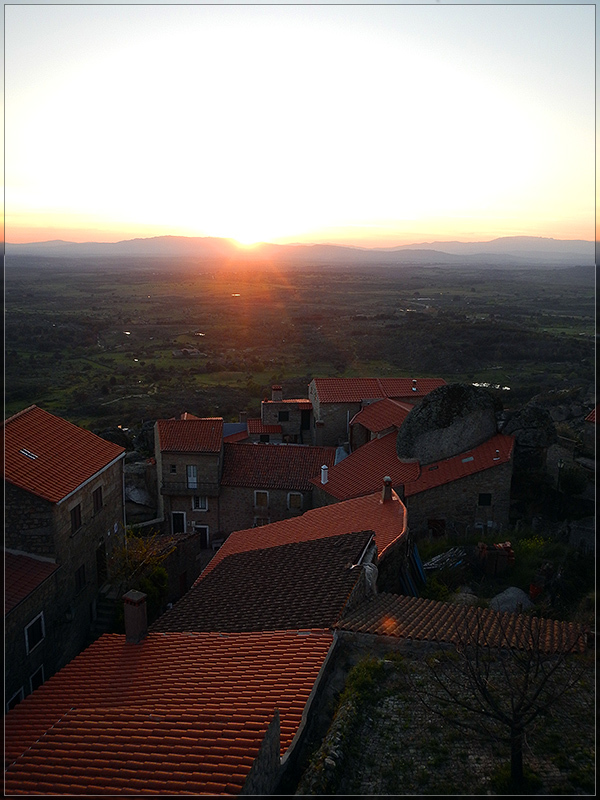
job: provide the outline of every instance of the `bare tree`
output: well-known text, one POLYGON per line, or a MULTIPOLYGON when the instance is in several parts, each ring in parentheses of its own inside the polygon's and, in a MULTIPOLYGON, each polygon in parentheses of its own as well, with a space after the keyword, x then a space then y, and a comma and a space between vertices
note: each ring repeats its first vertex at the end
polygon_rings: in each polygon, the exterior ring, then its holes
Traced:
POLYGON ((510 744, 510 769, 512 789, 520 790, 524 782, 523 747, 527 731, 537 717, 545 713, 576 685, 586 666, 583 654, 586 644, 586 635, 581 626, 521 615, 472 608, 457 615, 452 636, 454 649, 447 646, 426 661, 432 681, 422 684, 411 673, 410 680, 416 695, 428 709, 456 727, 471 731, 492 741, 504 741, 510 744))

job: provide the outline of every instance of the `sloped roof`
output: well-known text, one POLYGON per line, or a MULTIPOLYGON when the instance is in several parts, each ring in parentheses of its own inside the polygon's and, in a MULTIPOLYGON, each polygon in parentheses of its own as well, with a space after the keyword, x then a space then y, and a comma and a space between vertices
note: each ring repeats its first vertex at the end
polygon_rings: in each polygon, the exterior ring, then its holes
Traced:
POLYGON ((4 611, 6 615, 51 576, 59 567, 56 563, 22 553, 16 554, 5 550, 4 554, 5 564, 5 607, 4 611))
POLYGON ((242 486, 263 489, 283 489, 303 491, 310 491, 313 487, 309 479, 319 474, 322 464, 331 468, 335 462, 335 448, 291 444, 279 445, 240 443, 229 443, 224 444, 223 471, 221 481, 221 486, 242 486))
POLYGON ((264 424, 260 418, 249 418, 247 421, 247 430, 249 434, 280 434, 282 431, 281 425, 277 424, 272 424, 268 425, 264 424))
POLYGON ((361 569, 351 567, 358 563, 373 535, 372 531, 360 531, 323 539, 291 543, 265 549, 242 552, 225 557, 210 572, 202 574, 190 591, 152 625, 152 631, 258 631, 332 627, 339 618, 355 585, 361 576, 361 569))
POLYGON ((585 418, 586 423, 587 422, 596 423, 596 415, 597 405, 585 418))
POLYGON ((287 751, 301 724, 304 709, 333 641, 332 634, 324 629, 267 633, 151 633, 139 644, 126 643, 124 635, 105 634, 5 716, 6 789, 8 793, 123 794, 238 794, 243 785, 275 709, 279 709, 281 730, 281 756, 287 751))
POLYGON ((223 418, 219 417, 212 418, 190 418, 178 420, 158 420, 156 424, 157 428, 159 447, 162 452, 211 453, 220 453, 223 436, 223 418))
POLYGON ((396 432, 394 431, 359 448, 328 471, 328 484, 322 485, 316 477, 312 482, 334 497, 342 500, 371 493, 380 485, 384 476, 390 475, 393 486, 404 485, 404 492, 406 497, 511 461, 515 437, 498 434, 477 447, 453 457, 422 466, 416 461, 399 461, 396 451, 396 432))
POLYGON ((266 399, 261 402, 265 405, 272 404, 280 405, 278 404, 292 404, 297 405, 299 409, 305 409, 307 410, 312 408, 312 403, 306 398, 295 398, 293 399, 286 399, 276 400, 266 399))
POLYGON ((434 389, 446 384, 445 380, 438 378, 420 378, 414 379, 404 378, 314 378, 313 381, 320 403, 360 402, 365 399, 404 397, 410 396, 423 397, 434 389))
POLYGON ((228 555, 277 546, 288 543, 306 541, 335 536, 356 530, 373 529, 379 559, 385 551, 406 532, 406 508, 393 491, 391 501, 381 502, 381 491, 369 495, 309 510, 300 516, 255 528, 236 531, 230 534, 208 564, 196 583, 200 580, 228 555))
POLYGON ((33 405, 4 421, 5 477, 12 484, 52 503, 58 503, 101 470, 124 454, 125 449, 40 408, 33 405))
POLYGON ((360 424, 372 432, 376 433, 384 430, 392 426, 399 427, 413 408, 411 404, 399 402, 390 398, 385 398, 366 406, 351 419, 350 424, 360 424))
POLYGON ((336 627, 343 630, 387 636, 444 643, 474 642, 477 636, 482 645, 496 647, 501 646, 522 647, 531 641, 532 633, 543 652, 551 653, 575 646, 577 651, 584 652, 585 640, 581 626, 570 622, 560 622, 555 620, 464 605, 451 604, 420 598, 381 593, 362 603, 359 607, 346 614, 336 627))

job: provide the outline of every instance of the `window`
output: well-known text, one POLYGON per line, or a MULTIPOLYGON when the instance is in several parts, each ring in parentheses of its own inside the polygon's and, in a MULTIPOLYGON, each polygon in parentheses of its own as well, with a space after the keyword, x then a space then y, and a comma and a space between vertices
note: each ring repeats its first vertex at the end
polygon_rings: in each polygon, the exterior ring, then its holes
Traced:
POLYGON ((24 695, 23 688, 21 687, 9 700, 6 705, 6 710, 7 712, 14 708, 22 699, 23 701, 24 695))
POLYGON ((265 509, 269 507, 269 495, 267 491, 255 490, 254 495, 254 503, 255 507, 265 508, 265 509))
POLYGON ((75 594, 77 595, 82 592, 85 587, 86 583, 85 574, 85 566, 86 565, 82 564, 75 573, 75 594))
POLYGON ((172 474, 176 474, 177 472, 177 465, 175 464, 170 464, 170 473, 172 474))
POLYGON ((210 543, 209 531, 209 527, 205 525, 194 524, 194 532, 200 535, 201 549, 209 549, 210 543))
POLYGON ((82 526, 81 509, 81 505, 77 504, 70 512, 71 518, 71 532, 74 533, 82 526))
POLYGON ((262 443, 268 443, 270 442, 270 438, 269 434, 260 434, 259 441, 262 443))
POLYGON ((478 504, 480 506, 491 506, 492 502, 492 497, 491 493, 479 493, 478 504))
POLYGON ((192 509, 198 511, 208 511, 208 496, 199 496, 195 495, 193 498, 192 509))
POLYGON ((186 469, 187 479, 187 488, 194 489, 198 489, 197 465, 187 465, 186 469))
POLYGON ((44 683, 44 669, 42 664, 30 677, 30 691, 33 692, 37 688, 44 683))
POLYGON ((172 534, 180 534, 185 533, 186 527, 186 514, 183 512, 172 512, 172 534))
POLYGON ((26 647, 26 652, 29 654, 38 644, 42 642, 45 637, 45 629, 43 613, 42 611, 25 629, 26 647))
POLYGON ((289 492, 288 495, 288 510, 298 510, 302 508, 302 494, 295 492, 289 492))
POLYGON ((96 514, 101 510, 103 506, 102 487, 98 487, 92 494, 93 504, 93 513, 96 514))
POLYGON ((278 414, 278 421, 281 422, 288 422, 289 420, 289 411, 285 410, 286 411, 279 411, 278 414))

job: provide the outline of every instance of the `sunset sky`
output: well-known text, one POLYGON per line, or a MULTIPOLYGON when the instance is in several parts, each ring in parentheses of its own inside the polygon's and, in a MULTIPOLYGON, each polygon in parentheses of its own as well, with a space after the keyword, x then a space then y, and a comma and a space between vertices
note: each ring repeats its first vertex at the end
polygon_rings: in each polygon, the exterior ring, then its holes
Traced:
POLYGON ((5 232, 8 243, 45 240, 106 241, 163 235, 232 237, 242 242, 328 242, 379 246, 452 239, 471 241, 515 234, 593 240, 595 205, 595 5, 433 5, 261 5, 5 5, 5 232))

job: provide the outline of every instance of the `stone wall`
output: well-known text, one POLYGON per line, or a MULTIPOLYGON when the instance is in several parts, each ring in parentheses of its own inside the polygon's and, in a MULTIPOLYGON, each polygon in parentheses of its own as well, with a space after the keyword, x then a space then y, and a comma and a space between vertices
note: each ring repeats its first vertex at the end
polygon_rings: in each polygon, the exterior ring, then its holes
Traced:
POLYGON ((268 795, 273 793, 280 774, 280 727, 279 710, 275 709, 274 716, 269 725, 261 744, 260 750, 253 763, 240 794, 245 795, 268 795))
POLYGON ((5 547, 50 558, 55 557, 55 544, 53 534, 53 504, 28 492, 23 491, 9 482, 5 482, 5 547))
POLYGON ((226 535, 236 530, 251 528, 260 520, 274 522, 292 518, 300 515, 312 507, 312 492, 281 489, 258 490, 268 492, 268 507, 255 506, 255 489, 250 487, 222 486, 219 499, 220 511, 220 530, 226 535), (291 490, 293 494, 300 494, 302 498, 302 507, 298 509, 294 508, 288 508, 288 495, 291 490))
POLYGON ((512 473, 512 463, 506 463, 483 471, 413 495, 408 495, 404 501, 407 508, 409 525, 412 532, 419 535, 427 534, 429 529, 428 520, 444 520, 447 528, 453 522, 471 526, 481 523, 487 528, 489 520, 493 522, 492 531, 508 527, 510 506, 510 489, 512 473), (479 494, 491 494, 491 506, 479 505, 479 494))

